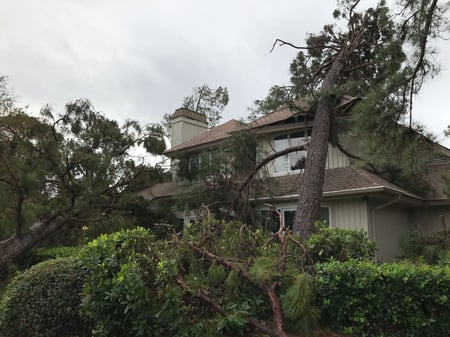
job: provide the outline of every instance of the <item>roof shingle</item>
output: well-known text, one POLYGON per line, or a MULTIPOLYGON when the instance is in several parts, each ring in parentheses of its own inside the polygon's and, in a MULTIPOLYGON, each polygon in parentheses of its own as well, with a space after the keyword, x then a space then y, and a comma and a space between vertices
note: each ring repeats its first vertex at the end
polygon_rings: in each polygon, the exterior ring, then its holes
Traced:
POLYGON ((211 129, 187 141, 173 147, 165 151, 165 154, 169 154, 184 149, 186 149, 200 145, 206 144, 223 139, 230 137, 232 132, 241 130, 245 127, 245 123, 240 122, 236 120, 232 119, 232 120, 211 129))

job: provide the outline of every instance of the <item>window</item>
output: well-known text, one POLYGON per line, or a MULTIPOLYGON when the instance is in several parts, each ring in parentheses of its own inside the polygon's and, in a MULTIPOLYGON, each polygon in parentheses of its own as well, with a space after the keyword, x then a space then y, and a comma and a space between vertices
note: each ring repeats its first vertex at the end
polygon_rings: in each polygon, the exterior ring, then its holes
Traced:
MULTIPOLYGON (((278 213, 272 210, 261 210, 261 220, 262 220, 261 224, 263 229, 273 232, 275 232, 279 229, 279 225, 280 221, 278 213)), ((283 226, 292 229, 295 217, 296 210, 292 208, 281 208, 277 210, 283 215, 283 226)), ((330 220, 329 211, 329 207, 320 207, 319 220, 323 221, 327 224, 330 225, 329 218, 330 220)))
MULTIPOLYGON (((305 162, 306 156, 306 151, 296 151, 277 158, 274 161, 273 167, 274 169, 274 173, 283 173, 298 170, 304 169, 305 162)), ((273 143, 274 150, 277 152, 281 151, 287 148, 300 145, 305 144, 308 136, 307 132, 303 131, 294 133, 288 134, 278 136, 274 138, 273 143)))
POLYGON ((199 154, 194 154, 190 156, 189 157, 189 172, 190 172, 192 176, 196 176, 197 172, 198 174, 200 163, 200 158, 199 154))
POLYGON ((189 173, 192 178, 206 177, 219 175, 226 168, 221 157, 220 151, 215 151, 207 151, 200 153, 191 154, 189 157, 189 164, 188 169, 189 173))

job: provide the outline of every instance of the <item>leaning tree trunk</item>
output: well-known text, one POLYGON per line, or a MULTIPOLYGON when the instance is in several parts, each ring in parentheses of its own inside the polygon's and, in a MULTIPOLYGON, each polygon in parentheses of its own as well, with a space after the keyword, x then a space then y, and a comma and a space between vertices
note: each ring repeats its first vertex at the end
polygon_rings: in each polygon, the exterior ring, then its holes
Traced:
POLYGON ((32 225, 32 230, 28 233, 19 237, 15 236, 0 242, 0 271, 15 259, 28 250, 34 247, 43 240, 60 228, 63 224, 63 219, 52 218, 45 221, 39 221, 32 225))
POLYGON ((293 232, 304 238, 308 238, 315 230, 314 223, 319 217, 320 205, 322 196, 325 170, 328 148, 331 120, 331 116, 333 105, 332 92, 338 82, 341 73, 344 67, 344 61, 348 55, 348 50, 344 47, 334 60, 322 83, 321 92, 314 119, 311 136, 311 140, 308 146, 306 161, 299 193, 299 197, 293 227, 293 232))

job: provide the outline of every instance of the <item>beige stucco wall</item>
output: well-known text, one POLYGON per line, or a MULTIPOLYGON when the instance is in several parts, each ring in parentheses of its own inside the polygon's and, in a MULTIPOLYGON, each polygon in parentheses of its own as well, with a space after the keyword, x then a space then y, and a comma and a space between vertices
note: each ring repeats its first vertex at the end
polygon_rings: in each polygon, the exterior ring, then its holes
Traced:
POLYGON ((171 122, 171 129, 172 127, 171 134, 172 132, 171 141, 171 148, 186 141, 191 139, 204 132, 207 131, 207 124, 202 122, 187 118, 188 117, 176 117, 171 122))
POLYGON ((450 206, 446 206, 436 206, 424 208, 422 207, 413 208, 411 212, 411 221, 412 229, 416 229, 422 231, 425 235, 433 232, 440 231, 444 229, 444 223, 449 230, 450 228, 450 206))
POLYGON ((376 242, 378 247, 377 258, 380 261, 389 261, 399 256, 400 255, 399 240, 411 229, 410 224, 410 212, 406 207, 393 204, 377 210, 374 204, 370 211, 371 215, 370 238, 376 242))

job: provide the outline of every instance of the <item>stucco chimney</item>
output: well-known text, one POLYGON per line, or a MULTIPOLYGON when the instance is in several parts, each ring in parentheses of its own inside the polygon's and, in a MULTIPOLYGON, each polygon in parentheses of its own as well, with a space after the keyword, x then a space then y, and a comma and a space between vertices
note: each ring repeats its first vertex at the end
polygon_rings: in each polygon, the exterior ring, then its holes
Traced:
POLYGON ((208 126, 207 122, 206 115, 184 108, 178 108, 170 118, 171 132, 171 147, 173 147, 195 137, 200 134, 208 130, 208 126))

